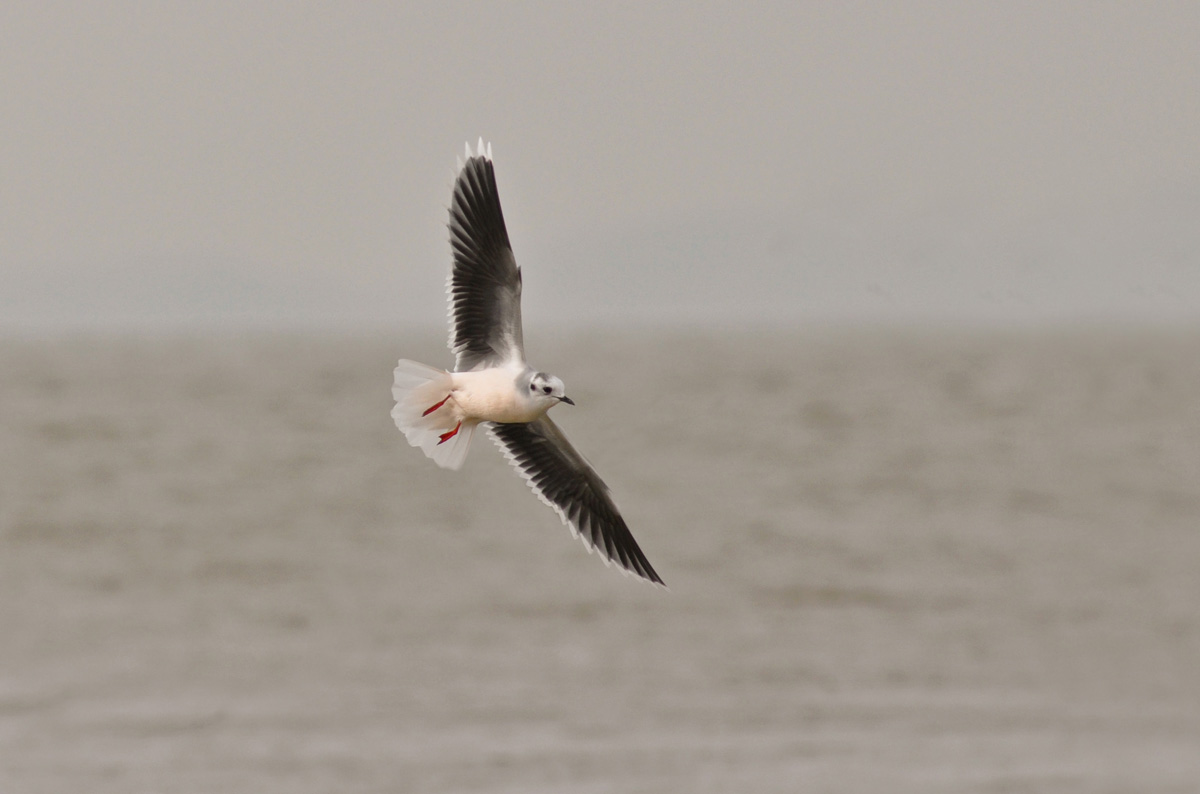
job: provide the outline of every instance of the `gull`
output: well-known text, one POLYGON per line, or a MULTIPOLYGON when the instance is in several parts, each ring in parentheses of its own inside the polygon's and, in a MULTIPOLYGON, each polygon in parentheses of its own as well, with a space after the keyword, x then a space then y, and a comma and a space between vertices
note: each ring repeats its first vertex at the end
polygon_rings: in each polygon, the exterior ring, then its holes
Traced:
POLYGON ((449 346, 456 359, 451 372, 401 358, 394 372, 392 418, 408 440, 441 467, 456 470, 463 466, 475 428, 482 426, 535 494, 553 510, 590 551, 597 550, 604 562, 658 584, 664 584, 639 547, 603 481, 547 414, 559 402, 574 406, 560 378, 535 369, 525 361, 520 305, 522 278, 511 247, 499 199, 490 147, 480 139, 476 153, 466 146, 466 162, 460 160, 448 215, 453 264, 447 283, 450 327, 449 346))

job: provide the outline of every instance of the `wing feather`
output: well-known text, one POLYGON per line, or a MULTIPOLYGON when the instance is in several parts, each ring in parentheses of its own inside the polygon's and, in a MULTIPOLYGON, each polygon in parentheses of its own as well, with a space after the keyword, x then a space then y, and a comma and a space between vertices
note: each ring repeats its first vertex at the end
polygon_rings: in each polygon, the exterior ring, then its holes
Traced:
POLYGON ((521 294, 521 276, 512 251, 501 208, 490 151, 485 152, 481 142, 479 153, 467 159, 456 177, 449 214, 449 226, 453 263, 447 286, 449 299, 450 331, 449 346, 456 356, 455 371, 464 371, 523 358, 520 300, 521 294))
POLYGON ((488 424, 488 433, 538 497, 555 511, 588 548, 598 550, 606 563, 611 562, 654 583, 664 584, 641 550, 617 508, 607 487, 581 454, 576 451, 556 424, 546 415, 528 424, 488 424))

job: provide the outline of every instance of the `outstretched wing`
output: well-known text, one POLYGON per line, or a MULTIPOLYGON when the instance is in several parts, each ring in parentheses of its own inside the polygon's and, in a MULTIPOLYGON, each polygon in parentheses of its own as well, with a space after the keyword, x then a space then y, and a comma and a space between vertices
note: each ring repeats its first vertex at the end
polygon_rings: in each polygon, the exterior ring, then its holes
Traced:
POLYGON ((464 371, 524 357, 520 306, 521 276, 512 251, 501 209, 489 146, 486 151, 481 139, 478 153, 473 155, 467 146, 467 160, 460 169, 455 182, 449 214, 449 227, 454 262, 447 286, 451 329, 449 344, 456 357, 455 371, 464 371))
POLYGON ((489 423, 488 433, 541 500, 552 507, 589 549, 597 549, 604 558, 655 583, 664 584, 639 547, 612 499, 608 488, 584 458, 578 453, 547 415, 529 423, 509 424, 489 423))

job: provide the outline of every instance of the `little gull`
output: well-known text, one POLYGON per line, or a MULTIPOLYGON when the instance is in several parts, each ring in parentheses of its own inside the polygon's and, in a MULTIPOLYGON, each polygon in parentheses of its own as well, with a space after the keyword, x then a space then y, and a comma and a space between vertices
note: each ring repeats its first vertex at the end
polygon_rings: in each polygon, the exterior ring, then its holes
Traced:
POLYGON ((453 191, 448 221, 454 262, 448 281, 450 330, 449 345, 456 357, 453 372, 402 359, 395 370, 393 420, 412 446, 418 446, 441 467, 457 470, 463 464, 475 429, 481 424, 536 495, 554 510, 589 550, 598 549, 603 559, 659 585, 663 583, 635 541, 603 481, 547 414, 558 403, 575 404, 565 393, 562 379, 533 369, 524 359, 520 301, 522 282, 503 219, 489 146, 480 139, 477 153, 466 147, 466 162, 460 164, 453 191))

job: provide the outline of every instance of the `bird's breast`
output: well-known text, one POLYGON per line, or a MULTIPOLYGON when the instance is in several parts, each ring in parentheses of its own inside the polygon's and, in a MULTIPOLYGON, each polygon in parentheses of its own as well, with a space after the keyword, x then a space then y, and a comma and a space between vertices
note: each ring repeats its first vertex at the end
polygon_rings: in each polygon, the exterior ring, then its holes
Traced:
POLYGON ((517 385, 517 372, 499 368, 454 374, 454 386, 453 397, 465 419, 506 423, 529 422, 538 418, 544 412, 521 392, 517 385))

